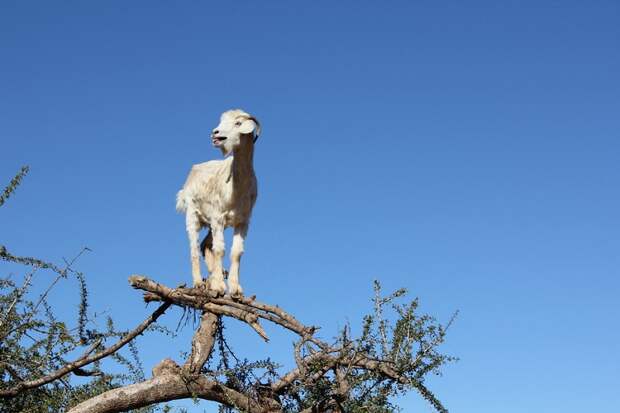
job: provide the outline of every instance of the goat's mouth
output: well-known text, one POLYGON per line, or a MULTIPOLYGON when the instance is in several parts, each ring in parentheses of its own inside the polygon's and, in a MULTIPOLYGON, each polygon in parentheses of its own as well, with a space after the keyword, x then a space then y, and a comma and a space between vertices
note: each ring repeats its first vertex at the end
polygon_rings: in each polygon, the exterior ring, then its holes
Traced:
POLYGON ((228 137, 222 136, 218 136, 216 137, 212 137, 212 140, 213 146, 218 147, 220 147, 227 138, 228 137))

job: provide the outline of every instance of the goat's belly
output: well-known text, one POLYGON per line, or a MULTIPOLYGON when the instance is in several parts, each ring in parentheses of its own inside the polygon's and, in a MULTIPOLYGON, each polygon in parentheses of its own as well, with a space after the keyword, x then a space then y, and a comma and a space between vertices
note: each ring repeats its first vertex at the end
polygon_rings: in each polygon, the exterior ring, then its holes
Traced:
POLYGON ((237 211, 231 211, 225 214, 225 225, 228 226, 234 226, 246 221, 245 220, 246 215, 237 211))
POLYGON ((235 211, 229 211, 231 212, 227 212, 224 216, 224 220, 225 226, 234 226, 236 223, 236 215, 235 211))
POLYGON ((249 220, 249 213, 242 211, 228 211, 224 216, 225 226, 229 227, 230 226, 235 226, 243 223, 247 223, 249 220))

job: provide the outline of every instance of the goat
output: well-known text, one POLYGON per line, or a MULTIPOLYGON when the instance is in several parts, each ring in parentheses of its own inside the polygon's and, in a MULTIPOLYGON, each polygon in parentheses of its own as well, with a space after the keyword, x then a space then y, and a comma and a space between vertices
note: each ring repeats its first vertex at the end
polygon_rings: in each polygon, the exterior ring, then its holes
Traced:
POLYGON ((253 167, 254 144, 260 133, 260 125, 257 119, 240 109, 225 111, 221 116, 219 125, 212 131, 211 137, 213 146, 220 149, 225 157, 221 160, 213 160, 193 166, 183 187, 178 193, 176 207, 179 212, 184 212, 186 216, 186 229, 189 237, 192 272, 194 286, 200 286, 203 282, 200 269, 200 251, 202 250, 210 276, 206 283, 207 289, 223 296, 227 287, 224 281, 223 259, 225 250, 224 229, 232 226, 234 230, 231 251, 231 263, 228 275, 229 292, 231 296, 238 297, 244 294, 239 282, 239 267, 253 207, 257 197, 257 182, 253 167), (201 228, 207 228, 209 232, 199 247, 198 239, 201 228))

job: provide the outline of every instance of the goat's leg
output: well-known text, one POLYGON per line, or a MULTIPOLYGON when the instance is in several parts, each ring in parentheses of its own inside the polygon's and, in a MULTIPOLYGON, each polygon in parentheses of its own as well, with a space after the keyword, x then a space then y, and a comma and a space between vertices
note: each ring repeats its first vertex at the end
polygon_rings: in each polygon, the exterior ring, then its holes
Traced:
POLYGON ((189 240, 192 269, 193 284, 196 286, 200 285, 203 281, 200 268, 200 254, 198 242, 199 232, 200 228, 199 221, 197 217, 192 210, 188 209, 186 216, 186 228, 189 240))
POLYGON ((231 250, 231 263, 228 280, 229 294, 234 297, 239 297, 243 295, 243 291, 239 283, 239 274, 241 257, 244 251, 244 241, 247 235, 248 225, 246 224, 234 226, 234 232, 231 250))
POLYGON ((224 281, 223 264, 223 260, 225 248, 224 235, 224 225, 215 225, 211 224, 212 240, 213 264, 212 272, 209 277, 209 281, 208 285, 210 290, 214 291, 217 295, 224 295, 226 290, 226 285, 224 281))
POLYGON ((213 238, 212 233, 210 228, 208 228, 208 233, 203 240, 200 245, 200 250, 203 251, 203 255, 210 275, 213 272, 214 266, 214 255, 212 250, 213 244, 213 238))

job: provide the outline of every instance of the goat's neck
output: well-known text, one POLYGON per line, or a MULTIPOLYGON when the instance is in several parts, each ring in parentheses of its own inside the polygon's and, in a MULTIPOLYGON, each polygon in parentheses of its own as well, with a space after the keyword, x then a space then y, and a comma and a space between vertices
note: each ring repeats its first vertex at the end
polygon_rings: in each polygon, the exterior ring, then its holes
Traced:
POLYGON ((236 187, 244 187, 249 185, 254 174, 253 163, 253 157, 254 149, 253 142, 238 148, 233 152, 232 173, 233 185, 236 187))

